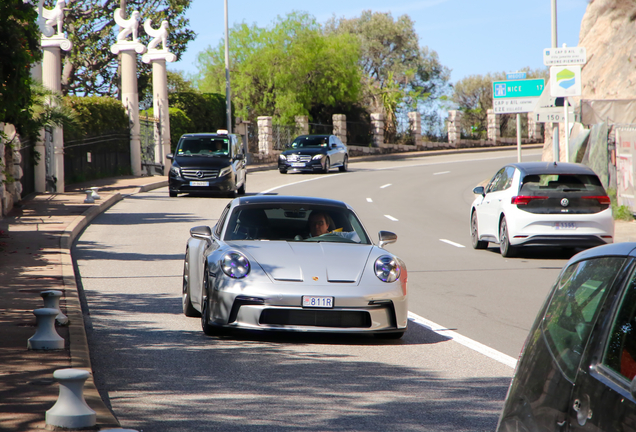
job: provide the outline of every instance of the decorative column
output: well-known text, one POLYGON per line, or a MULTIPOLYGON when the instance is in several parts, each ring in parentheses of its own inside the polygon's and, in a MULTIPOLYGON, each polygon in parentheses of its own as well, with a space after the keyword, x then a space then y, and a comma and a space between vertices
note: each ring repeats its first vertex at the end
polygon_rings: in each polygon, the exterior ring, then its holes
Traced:
POLYGON ((542 140, 541 131, 541 123, 535 121, 536 115, 532 112, 527 112, 528 126, 528 138, 532 140, 542 140))
POLYGON ((258 128, 258 148, 259 154, 265 155, 269 155, 273 153, 273 139, 272 116, 257 116, 258 128))
POLYGON ((295 119, 296 125, 298 129, 298 135, 305 135, 309 134, 309 127, 308 116, 296 116, 295 119))
POLYGON ((155 116, 160 122, 154 126, 160 130, 154 135, 160 137, 160 142, 155 141, 154 162, 162 165, 164 171, 164 175, 168 175, 165 167, 169 167, 171 163, 166 157, 171 151, 169 108, 168 101, 166 62, 174 62, 176 59, 176 55, 168 51, 167 39, 168 35, 168 21, 163 20, 158 30, 151 28, 151 20, 147 19, 144 23, 144 29, 148 35, 153 37, 148 46, 148 52, 142 56, 142 62, 152 64, 153 74, 153 111, 155 116), (162 43, 162 49, 157 49, 158 43, 162 43))
MULTIPOLYGON (((62 28, 64 14, 65 0, 58 0, 54 9, 50 10, 43 7, 44 0, 39 0, 38 5, 39 18, 38 23, 42 33, 41 44, 43 51, 43 57, 41 75, 43 85, 54 92, 61 92, 61 50, 69 51, 72 47, 72 43, 65 38, 62 28), (57 26, 57 33, 55 30, 53 26, 57 26)), ((64 168, 64 152, 63 131, 62 127, 54 127, 52 134, 54 148, 49 175, 54 179, 56 193, 64 192, 65 185, 64 168)), ((44 192, 46 188, 46 157, 43 142, 39 141, 34 150, 43 156, 35 167, 35 192, 44 192)))
POLYGON ((333 130, 333 134, 337 136, 346 146, 347 143, 347 134, 346 119, 346 115, 342 114, 333 114, 332 116, 333 130))
POLYGON ((117 8, 114 12, 115 22, 120 26, 120 31, 117 37, 117 43, 111 46, 111 53, 121 55, 121 77, 122 81, 121 92, 122 103, 128 115, 131 129, 130 147, 131 153, 131 162, 132 174, 135 176, 141 176, 141 152, 137 74, 137 54, 142 54, 146 52, 146 47, 138 41, 138 35, 137 31, 139 22, 139 11, 134 11, 129 19, 124 19, 121 9, 117 8), (132 40, 128 42, 127 37, 132 34, 132 40))
POLYGON ((421 114, 417 111, 408 113, 409 123, 409 129, 414 139, 414 144, 416 147, 420 147, 422 143, 421 126, 421 114))
POLYGON ((461 111, 457 110, 449 110, 448 123, 448 142, 451 147, 457 147, 458 144, 461 138, 461 123, 462 115, 461 111))
POLYGON ((381 147, 384 142, 384 113, 371 113, 371 119, 373 134, 373 147, 381 147))
POLYGON ((487 109, 487 138, 495 144, 500 141, 501 132, 500 129, 500 117, 495 114, 494 109, 487 109))

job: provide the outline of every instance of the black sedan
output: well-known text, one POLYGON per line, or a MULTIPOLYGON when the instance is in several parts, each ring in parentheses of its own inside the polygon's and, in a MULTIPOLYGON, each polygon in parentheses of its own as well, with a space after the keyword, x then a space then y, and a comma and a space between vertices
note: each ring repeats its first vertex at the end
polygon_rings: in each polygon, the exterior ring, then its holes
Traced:
POLYGON ((289 171, 319 172, 328 173, 331 168, 338 167, 341 172, 347 171, 349 158, 347 148, 337 136, 333 135, 300 135, 279 155, 278 165, 280 173, 285 174, 289 171))
POLYGON ((502 432, 525 431, 636 431, 636 295, 636 243, 617 243, 587 250, 576 255, 565 266, 538 315, 525 343, 504 407, 497 430, 502 432))

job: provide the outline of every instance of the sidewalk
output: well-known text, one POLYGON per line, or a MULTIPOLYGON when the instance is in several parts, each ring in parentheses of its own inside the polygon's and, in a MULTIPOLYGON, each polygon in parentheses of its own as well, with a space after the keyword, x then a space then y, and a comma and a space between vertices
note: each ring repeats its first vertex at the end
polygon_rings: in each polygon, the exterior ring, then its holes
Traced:
MULTIPOLYGON (((82 185, 71 185, 68 192, 57 194, 42 194, 26 200, 7 217, 0 221, 0 325, 0 431, 22 432, 46 429, 45 414, 57 400, 59 387, 52 377, 54 370, 71 367, 92 371, 82 312, 78 295, 70 249, 75 239, 92 219, 126 196, 167 186, 167 177, 124 177, 99 180, 82 185), (43 307, 40 291, 54 289, 64 292, 60 306, 69 319, 69 326, 57 326, 58 333, 66 340, 65 350, 57 351, 27 351, 27 340, 35 333, 35 318, 31 311, 43 307), (101 199, 92 204, 84 204, 83 187, 98 186, 101 199)), ((89 406, 97 412, 97 430, 120 427, 118 421, 101 399, 91 377, 84 386, 84 396, 89 406)), ((616 241, 636 241, 636 222, 616 222, 616 241)), ((353 158, 357 160, 408 158, 420 156, 420 152, 407 154, 353 158)), ((248 171, 276 169, 276 165, 250 166, 248 171)), ((442 153, 424 152, 429 155, 442 153)))

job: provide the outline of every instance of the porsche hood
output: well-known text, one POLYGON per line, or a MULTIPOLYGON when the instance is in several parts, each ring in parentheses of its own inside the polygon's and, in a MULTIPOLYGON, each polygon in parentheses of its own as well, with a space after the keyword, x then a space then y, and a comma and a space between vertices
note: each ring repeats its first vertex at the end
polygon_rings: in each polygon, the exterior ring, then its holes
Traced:
POLYGON ((250 261, 254 260, 253 265, 258 264, 272 280, 279 281, 299 282, 311 280, 315 282, 336 283, 359 283, 370 254, 374 247, 373 245, 365 245, 345 243, 317 242, 289 242, 277 241, 273 242, 259 241, 247 242, 228 242, 229 245, 247 255, 250 261))

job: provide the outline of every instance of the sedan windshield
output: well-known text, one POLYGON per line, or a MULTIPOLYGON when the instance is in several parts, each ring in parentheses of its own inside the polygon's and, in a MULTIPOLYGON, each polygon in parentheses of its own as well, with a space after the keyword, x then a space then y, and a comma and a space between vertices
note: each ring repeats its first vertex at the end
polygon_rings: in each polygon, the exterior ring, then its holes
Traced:
POLYGON ((329 136, 302 136, 295 139, 291 145, 292 148, 297 148, 320 147, 328 147, 329 140, 329 136))
POLYGON ((180 141, 176 152, 178 156, 186 156, 190 155, 201 156, 227 156, 229 153, 229 142, 228 138, 218 137, 193 137, 191 138, 185 138, 180 141))
POLYGON ((225 229, 224 240, 258 240, 304 242, 331 242, 371 244, 368 236, 355 214, 350 209, 336 207, 286 204, 280 205, 245 205, 236 207, 228 219, 227 225, 225 229))

